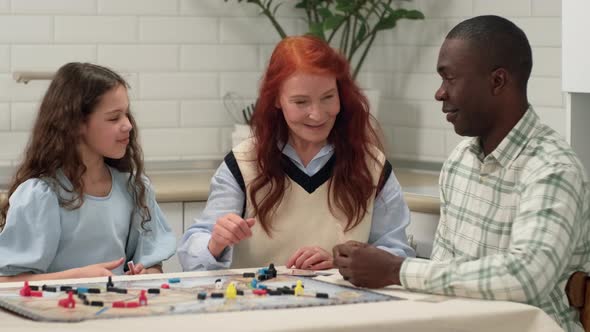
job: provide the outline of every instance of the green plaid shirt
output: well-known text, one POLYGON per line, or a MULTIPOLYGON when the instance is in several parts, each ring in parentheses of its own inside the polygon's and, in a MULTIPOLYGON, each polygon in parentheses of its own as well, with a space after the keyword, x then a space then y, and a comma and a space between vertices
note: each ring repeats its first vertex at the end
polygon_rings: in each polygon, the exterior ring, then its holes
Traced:
POLYGON ((590 241, 590 186, 582 165, 569 145, 550 128, 540 123, 534 109, 530 108, 493 152, 485 157, 477 138, 461 141, 444 165, 440 177, 441 216, 435 237, 431 260, 409 258, 403 263, 400 276, 402 285, 409 289, 439 294, 485 299, 516 301, 530 304, 541 308, 568 331, 581 330, 576 310, 570 309, 564 289, 571 272, 578 270, 589 271, 590 241))

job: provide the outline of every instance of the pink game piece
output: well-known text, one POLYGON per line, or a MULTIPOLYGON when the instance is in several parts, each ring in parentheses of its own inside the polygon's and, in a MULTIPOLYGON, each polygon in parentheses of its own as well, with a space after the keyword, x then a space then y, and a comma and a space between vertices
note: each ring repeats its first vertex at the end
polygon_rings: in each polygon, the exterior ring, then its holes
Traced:
POLYGON ((59 300, 58 303, 59 306, 66 308, 75 308, 75 303, 76 303, 73 297, 73 293, 74 292, 70 291, 68 293, 68 298, 59 300))
POLYGON ((112 307, 117 308, 125 308, 126 305, 124 301, 116 301, 112 303, 112 307))
POLYGON ((147 306, 148 304, 148 302, 146 294, 146 290, 141 290, 141 292, 139 298, 139 304, 142 306, 147 306))
POLYGON ((127 302, 126 304, 126 308, 136 308, 140 306, 139 302, 127 302))

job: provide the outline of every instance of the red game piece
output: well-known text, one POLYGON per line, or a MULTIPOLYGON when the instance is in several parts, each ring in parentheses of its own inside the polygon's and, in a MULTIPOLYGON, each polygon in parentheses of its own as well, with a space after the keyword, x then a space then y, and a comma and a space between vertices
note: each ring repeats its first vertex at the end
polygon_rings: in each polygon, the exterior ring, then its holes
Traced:
POLYGON ((124 301, 116 301, 112 303, 112 307, 117 308, 125 308, 126 305, 124 301))
POLYGON ((127 308, 136 308, 140 306, 139 302, 127 302, 126 305, 127 308))
POLYGON ((21 288, 20 292, 19 292, 21 296, 26 297, 30 297, 31 295, 31 289, 29 285, 28 281, 24 281, 24 285, 22 289, 21 288))
POLYGON ((164 289, 168 289, 171 287, 167 284, 165 283, 161 285, 161 288, 164 289))
POLYGON ((59 300, 58 303, 59 306, 66 308, 75 308, 75 303, 76 303, 73 297, 73 293, 74 292, 70 291, 68 293, 68 298, 59 300))
POLYGON ((139 304, 142 306, 147 306, 148 304, 147 296, 146 295, 146 291, 142 289, 139 298, 139 304))
POLYGON ((258 295, 265 295, 267 294, 267 290, 265 289, 255 289, 251 292, 253 292, 253 294, 258 295))

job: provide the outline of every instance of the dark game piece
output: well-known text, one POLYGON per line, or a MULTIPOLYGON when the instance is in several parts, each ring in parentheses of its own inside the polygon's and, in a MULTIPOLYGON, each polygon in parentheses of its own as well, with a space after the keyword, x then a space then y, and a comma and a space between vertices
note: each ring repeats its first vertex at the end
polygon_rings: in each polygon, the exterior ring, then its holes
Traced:
POLYGON ((258 278, 259 281, 264 281, 270 279, 269 276, 270 275, 263 274, 261 275, 259 275, 258 278))
POLYGON ((110 287, 114 287, 114 283, 112 281, 112 276, 108 276, 108 280, 106 285, 107 289, 110 287))
POLYGON ((127 294, 128 292, 128 290, 123 288, 117 288, 116 293, 121 294, 127 294))
POLYGON ((30 285, 29 288, 34 291, 38 291, 39 290, 39 286, 35 285, 30 285))
POLYGON ((155 288, 152 288, 148 289, 148 294, 160 294, 160 289, 155 288))
POLYGON ((90 305, 90 301, 89 301, 86 299, 85 298, 83 302, 85 306, 86 305, 90 305))
POLYGON ((268 293, 268 295, 272 295, 276 296, 278 295, 282 295, 282 291, 278 290, 269 290, 268 293))
POLYGON ((78 293, 78 298, 82 300, 86 300, 87 298, 87 297, 84 293, 80 293, 79 295, 78 293))
POLYGON ((326 293, 316 293, 316 298, 325 298, 325 299, 329 298, 329 295, 326 293))
POLYGON ((246 278, 253 278, 255 277, 255 273, 249 273, 245 272, 247 273, 243 273, 243 277, 246 278))
POLYGON ((72 290, 72 286, 61 286, 60 289, 60 291, 67 292, 71 291, 72 290))
POLYGON ((267 275, 273 278, 276 278, 277 276, 277 271, 273 263, 271 263, 268 268, 267 273, 267 275))
POLYGON ((44 285, 42 287, 43 292, 44 291, 51 292, 55 292, 57 291, 56 287, 44 285))
POLYGON ((207 293, 203 292, 199 293, 198 292, 197 299, 201 300, 205 300, 207 296, 207 293))
POLYGON ((292 289, 287 288, 283 288, 279 290, 284 294, 289 295, 294 295, 294 290, 292 289))
POLYGON ((88 293, 97 294, 101 293, 100 289, 96 288, 89 288, 88 291, 88 293))
POLYGON ((224 294, 222 293, 211 293, 211 298, 223 298, 224 296, 224 294))
POLYGON ((91 301, 90 304, 90 306, 95 306, 102 307, 104 306, 104 302, 102 301, 91 301))
POLYGON ((242 290, 237 290, 237 291, 236 295, 241 296, 245 295, 244 294, 244 291, 242 290))

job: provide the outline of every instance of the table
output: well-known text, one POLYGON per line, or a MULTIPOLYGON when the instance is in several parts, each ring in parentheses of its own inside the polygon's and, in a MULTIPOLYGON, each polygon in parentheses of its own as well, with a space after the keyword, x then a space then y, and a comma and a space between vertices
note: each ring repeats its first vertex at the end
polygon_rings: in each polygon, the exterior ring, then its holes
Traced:
MULTIPOLYGON (((407 299, 406 301, 389 301, 385 302, 289 309, 233 312, 190 315, 173 315, 137 318, 92 320, 78 323, 52 323, 32 321, 0 309, 0 330, 4 332, 65 331, 92 331, 101 332, 112 331, 165 332, 188 331, 413 331, 417 332, 426 331, 513 331, 517 332, 530 331, 563 331, 547 314, 538 308, 520 303, 500 301, 488 301, 459 298, 448 298, 406 291, 398 287, 388 287, 377 291, 407 299)), ((208 276, 220 274, 250 272, 256 269, 240 269, 235 270, 175 273, 155 276, 159 278, 165 277, 208 276)), ((331 270, 335 273, 331 276, 321 276, 316 278, 326 281, 350 285, 335 270, 331 270)), ((149 279, 155 277, 148 275, 114 277, 114 281, 132 278, 149 279)), ((74 283, 80 280, 59 280, 42 282, 46 284, 65 284, 74 283)), ((0 283, 0 288, 19 286, 23 283, 0 283)), ((105 278, 90 278, 83 282, 103 281, 105 278)))

